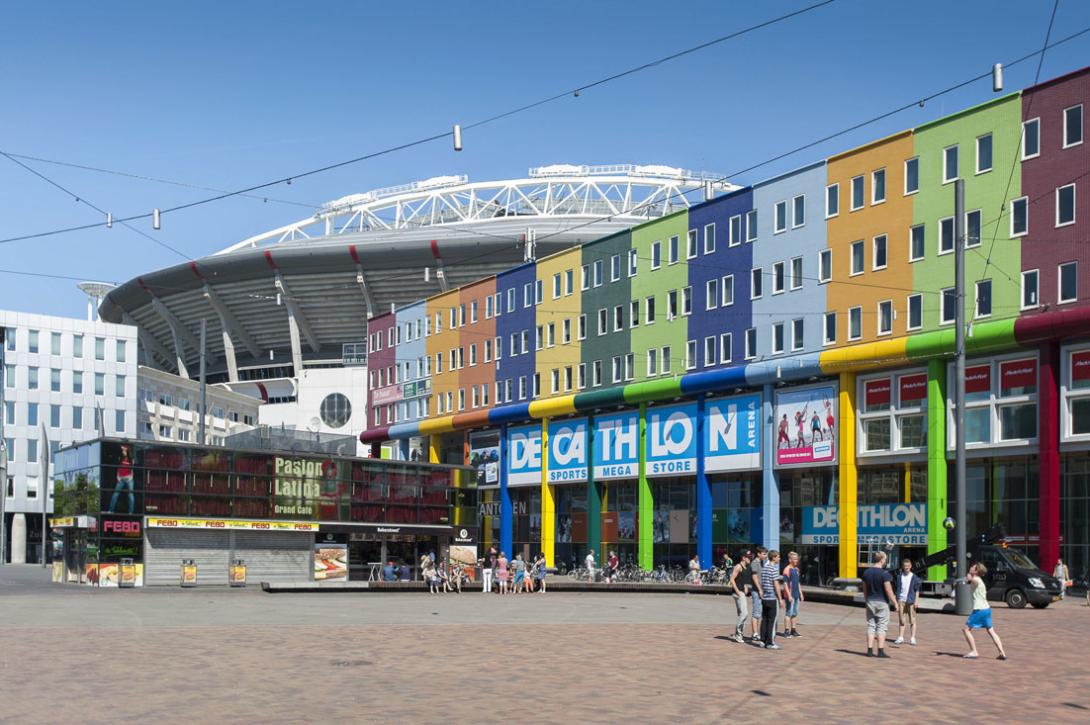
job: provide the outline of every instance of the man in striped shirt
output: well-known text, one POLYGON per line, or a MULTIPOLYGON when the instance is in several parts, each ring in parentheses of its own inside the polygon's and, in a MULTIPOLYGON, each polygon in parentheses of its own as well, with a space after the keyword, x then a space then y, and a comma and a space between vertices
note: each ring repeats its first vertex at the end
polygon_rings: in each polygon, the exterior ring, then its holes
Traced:
POLYGON ((779 645, 775 644, 775 632, 778 613, 778 603, 781 596, 781 576, 779 568, 780 555, 778 551, 770 550, 766 561, 761 567, 761 600, 762 606, 761 629, 761 640, 766 649, 780 649, 779 645))

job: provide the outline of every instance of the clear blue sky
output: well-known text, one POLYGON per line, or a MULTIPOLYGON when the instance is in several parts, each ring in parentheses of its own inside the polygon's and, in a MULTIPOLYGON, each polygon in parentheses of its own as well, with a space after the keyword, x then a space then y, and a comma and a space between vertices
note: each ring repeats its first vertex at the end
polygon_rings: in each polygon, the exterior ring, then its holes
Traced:
MULTIPOLYGON (((230 2, 140 3, 26 2, 0 6, 4 39, 0 47, 0 150, 223 188, 241 187, 410 141, 558 92, 809 4, 806 0, 762 2, 343 3, 230 2)), ((872 2, 840 0, 830 6, 608 85, 466 134, 464 153, 454 154, 447 139, 270 190, 268 196, 316 204, 347 194, 444 174, 465 173, 475 180, 520 177, 532 166, 554 163, 654 163, 731 173, 1032 51, 1042 44, 1052 2, 872 2)), ((117 226, 0 246, 0 267, 117 281, 186 260, 117 226)), ((195 258, 309 214, 307 208, 237 198, 166 217, 157 237, 195 258)), ((101 216, 0 157, 0 238, 99 221, 101 216)), ((208 193, 37 163, 36 168, 119 217, 202 198, 208 193)), ((732 179, 746 184, 991 97, 990 82, 985 81, 785 160, 732 179)), ((82 317, 85 301, 72 282, 0 274, 0 308, 82 317)), ((1090 64, 1090 33, 1047 53, 1042 80, 1090 64)), ((1090 2, 1061 0, 1053 40, 1090 25, 1090 2)), ((1008 91, 1032 83, 1036 62, 1025 62, 1005 74, 1008 91)))

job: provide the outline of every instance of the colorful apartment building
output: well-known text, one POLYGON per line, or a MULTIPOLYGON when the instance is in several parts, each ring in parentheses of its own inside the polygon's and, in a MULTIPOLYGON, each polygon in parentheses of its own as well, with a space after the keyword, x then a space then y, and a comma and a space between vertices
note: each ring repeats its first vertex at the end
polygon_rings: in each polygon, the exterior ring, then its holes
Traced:
POLYGON ((946 548, 945 516, 952 512, 954 287, 954 180, 964 179, 967 347, 965 430, 969 456, 967 494, 970 535, 998 523, 1048 569, 1061 553, 1075 573, 1090 567, 1090 296, 1089 155, 1084 107, 1090 96, 1090 69, 1084 69, 870 143, 622 232, 557 253, 371 320, 369 426, 360 439, 375 446, 397 440, 397 455, 479 466, 481 541, 524 553, 544 551, 551 564, 581 560, 588 549, 612 549, 645 567, 683 562, 695 552, 704 565, 754 543, 801 552, 809 582, 853 575, 875 547, 898 544, 909 557, 946 548))

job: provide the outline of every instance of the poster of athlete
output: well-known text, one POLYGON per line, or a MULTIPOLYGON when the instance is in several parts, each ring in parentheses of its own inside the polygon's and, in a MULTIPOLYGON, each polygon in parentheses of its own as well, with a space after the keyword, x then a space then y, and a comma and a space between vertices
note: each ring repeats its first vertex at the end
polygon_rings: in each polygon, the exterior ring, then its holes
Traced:
POLYGON ((837 444, 838 388, 836 384, 822 384, 813 386, 785 389, 776 392, 774 411, 774 425, 776 466, 808 465, 815 463, 834 463, 837 459, 837 444))

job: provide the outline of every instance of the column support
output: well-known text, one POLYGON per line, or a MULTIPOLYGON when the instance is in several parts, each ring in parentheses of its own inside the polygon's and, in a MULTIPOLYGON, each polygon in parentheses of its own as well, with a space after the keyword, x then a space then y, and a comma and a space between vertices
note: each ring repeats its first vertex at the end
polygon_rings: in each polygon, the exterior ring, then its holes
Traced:
POLYGON ((603 561, 605 557, 605 552, 603 547, 601 521, 602 502, 599 489, 594 477, 594 452, 593 417, 587 416, 587 425, 586 443, 587 481, 586 487, 587 501, 587 542, 588 548, 595 549, 603 561))
POLYGON ((638 420, 638 472, 637 557, 640 568, 650 570, 654 568, 653 543, 654 519, 654 503, 651 489, 646 473, 646 423, 647 407, 646 403, 641 403, 639 407, 638 420))
POLYGON ((775 466, 775 442, 774 434, 776 423, 773 410, 774 388, 771 383, 763 385, 762 404, 762 510, 761 543, 769 550, 778 549, 780 536, 780 511, 779 474, 775 466))
POLYGON ((1060 349, 1057 342, 1053 341, 1041 345, 1040 352, 1038 392, 1039 490, 1039 545, 1038 560, 1043 571, 1052 572, 1059 556, 1061 492, 1061 476, 1059 446, 1060 349))
POLYGON ((541 423, 541 549, 548 566, 556 566, 555 555, 556 516, 555 508, 554 488, 548 481, 548 452, 549 448, 548 431, 549 418, 543 418, 541 423))
POLYGON ((839 540, 838 577, 843 578, 856 578, 858 574, 858 549, 857 526, 858 509, 857 496, 856 435, 856 373, 846 372, 839 375, 839 432, 840 436, 839 457, 839 487, 838 504, 839 540))
POLYGON ((508 482, 509 438, 509 427, 506 423, 500 427, 500 455, 501 459, 500 472, 500 536, 499 549, 507 554, 512 556, 513 540, 513 513, 512 502, 508 482))
POLYGON ((697 411, 694 429, 696 437, 696 485, 697 519, 696 542, 698 559, 702 568, 709 568, 714 564, 712 554, 712 496, 705 469, 705 412, 706 396, 702 394, 697 398, 697 411))
MULTIPOLYGON (((927 415, 927 463, 928 481, 927 504, 927 554, 933 554, 948 547, 948 536, 943 524, 947 511, 948 492, 947 435, 947 365, 943 359, 931 359, 928 364, 927 415)), ((928 568, 927 580, 940 581, 945 580, 947 573, 946 565, 939 565, 928 568)))
POLYGON ((429 462, 435 464, 440 463, 440 435, 432 433, 428 439, 428 448, 429 462))

